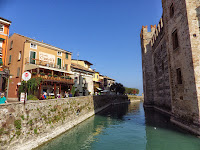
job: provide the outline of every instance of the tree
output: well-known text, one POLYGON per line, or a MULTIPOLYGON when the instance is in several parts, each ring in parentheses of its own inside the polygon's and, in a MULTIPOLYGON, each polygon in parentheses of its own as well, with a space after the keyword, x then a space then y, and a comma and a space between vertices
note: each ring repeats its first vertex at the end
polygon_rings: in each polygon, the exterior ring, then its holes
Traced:
POLYGON ((120 83, 115 83, 110 87, 110 91, 115 92, 117 95, 117 93, 124 94, 125 93, 125 89, 123 85, 120 83))
POLYGON ((133 94, 134 95, 139 94, 139 89, 133 88, 127 88, 126 86, 125 91, 125 93, 128 94, 133 94))
MULTIPOLYGON (((38 77, 36 78, 32 78, 28 81, 27 82, 27 94, 30 95, 35 95, 38 90, 39 85, 42 83, 42 78, 38 77)), ((24 81, 22 81, 20 86, 19 89, 19 97, 21 93, 21 92, 25 92, 26 84, 26 82, 24 81)))

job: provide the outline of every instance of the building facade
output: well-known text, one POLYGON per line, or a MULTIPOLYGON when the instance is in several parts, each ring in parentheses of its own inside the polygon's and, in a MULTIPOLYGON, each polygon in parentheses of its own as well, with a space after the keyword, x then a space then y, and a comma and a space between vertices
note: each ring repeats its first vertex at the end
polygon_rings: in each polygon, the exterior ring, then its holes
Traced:
MULTIPOLYGON (((94 94, 93 83, 93 77, 94 71, 91 69, 87 67, 86 67, 85 63, 81 63, 83 62, 77 64, 77 61, 71 64, 71 69, 73 73, 72 79, 73 77, 74 81, 74 85, 79 96, 83 96, 92 95, 94 94)), ((87 62, 86 63, 88 66, 87 62)))
POLYGON ((69 76, 73 74, 70 69, 71 65, 71 52, 64 50, 42 42, 14 33, 9 39, 9 43, 8 45, 9 49, 7 53, 7 57, 6 64, 9 68, 11 74, 9 87, 8 94, 8 99, 17 99, 19 95, 18 94, 18 88, 22 80, 22 72, 28 71, 32 73, 32 77, 40 77, 43 79, 43 83, 39 87, 38 94, 38 98, 42 92, 47 92, 48 95, 54 95, 59 94, 63 95, 64 91, 68 91, 72 87, 73 83, 73 79, 69 76))
MULTIPOLYGON (((200 126, 200 104, 199 106, 200 98, 200 58, 199 60, 200 54, 200 0, 162 0, 163 14, 159 24, 151 27, 151 31, 148 31, 148 26, 143 26, 140 37, 141 37, 142 56, 143 78, 144 100, 144 105, 153 106, 169 112, 172 114, 171 120, 175 123, 181 124, 184 128, 185 122, 189 123, 193 128, 197 127, 195 131, 200 134, 199 128, 200 126)), ((190 125, 189 129, 191 130, 190 125)))
POLYGON ((1 92, 5 92, 7 87, 7 79, 9 75, 9 70, 5 67, 7 54, 8 48, 8 42, 9 32, 9 28, 11 24, 11 21, 8 20, 1 17, 0 18, 0 90, 1 92))
POLYGON ((6 64, 6 60, 8 47, 8 42, 9 32, 9 28, 11 24, 11 21, 8 20, 0 17, 0 63, 4 65, 6 64))

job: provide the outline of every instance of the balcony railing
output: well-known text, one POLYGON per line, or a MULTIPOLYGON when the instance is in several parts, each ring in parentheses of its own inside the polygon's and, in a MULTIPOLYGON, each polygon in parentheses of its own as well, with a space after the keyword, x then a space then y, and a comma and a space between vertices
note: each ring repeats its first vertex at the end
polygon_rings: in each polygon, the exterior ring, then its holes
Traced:
POLYGON ((63 82, 69 84, 74 84, 74 83, 73 79, 69 79, 64 77, 57 76, 59 77, 45 75, 35 74, 37 75, 33 75, 32 74, 33 78, 40 77, 44 80, 43 81, 60 82, 63 82))
POLYGON ((31 62, 30 59, 31 58, 26 58, 25 60, 25 64, 39 65, 42 66, 53 68, 60 69, 66 71, 67 71, 67 68, 65 67, 63 67, 54 63, 49 63, 48 61, 44 61, 37 59, 33 59, 33 57, 31 62))

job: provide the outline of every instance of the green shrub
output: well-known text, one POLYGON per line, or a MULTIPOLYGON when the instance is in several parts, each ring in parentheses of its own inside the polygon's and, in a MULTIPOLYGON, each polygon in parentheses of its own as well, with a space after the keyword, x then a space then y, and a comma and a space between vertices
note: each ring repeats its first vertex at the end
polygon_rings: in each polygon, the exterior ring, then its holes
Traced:
POLYGON ((52 77, 52 74, 48 74, 49 77, 52 77))
POLYGON ((54 77, 58 77, 58 75, 54 75, 54 77))
POLYGON ((21 120, 15 120, 14 123, 15 128, 16 126, 16 129, 21 129, 21 120))
POLYGON ((37 73, 36 72, 32 72, 32 75, 36 75, 37 73))
POLYGON ((28 95, 27 98, 29 100, 38 100, 38 98, 36 96, 32 95, 28 95))
POLYGON ((34 130, 34 134, 38 134, 37 129, 36 127, 34 130))
POLYGON ((40 75, 43 76, 46 74, 42 72, 41 71, 40 75))

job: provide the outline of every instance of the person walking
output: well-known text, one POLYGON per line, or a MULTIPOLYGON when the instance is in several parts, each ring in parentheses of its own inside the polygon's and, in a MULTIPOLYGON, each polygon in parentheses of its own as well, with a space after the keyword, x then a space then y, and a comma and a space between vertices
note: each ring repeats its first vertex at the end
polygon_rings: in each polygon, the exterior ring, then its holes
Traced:
POLYGON ((64 98, 68 98, 69 96, 69 95, 65 90, 65 93, 64 98))
POLYGON ((0 102, 0 104, 3 104, 8 103, 4 95, 4 93, 1 93, 0 102))

